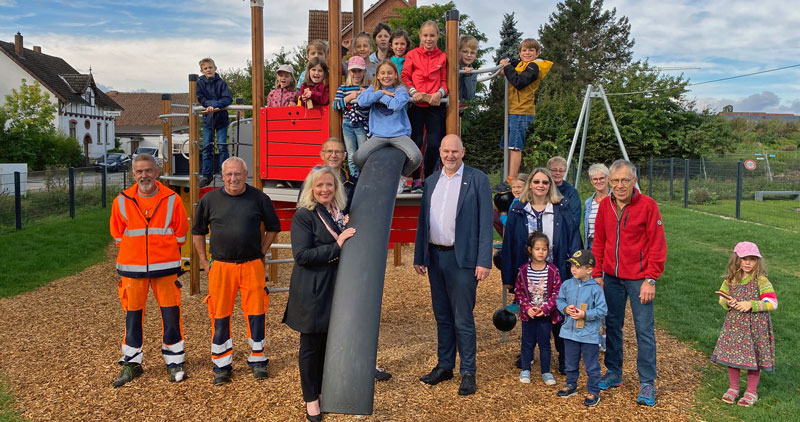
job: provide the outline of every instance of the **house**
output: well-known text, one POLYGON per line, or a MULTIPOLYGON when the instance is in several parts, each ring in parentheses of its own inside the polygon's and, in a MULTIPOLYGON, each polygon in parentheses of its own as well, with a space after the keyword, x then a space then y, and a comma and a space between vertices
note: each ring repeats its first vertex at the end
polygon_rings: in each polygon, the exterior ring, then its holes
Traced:
POLYGON ((105 149, 114 147, 115 118, 123 108, 97 87, 91 71, 87 74, 81 74, 63 59, 42 53, 41 47, 34 45, 32 50, 23 46, 23 36, 17 32, 13 43, 0 41, 0 76, 0 99, 11 93, 12 89, 16 89, 25 81, 30 84, 37 81, 49 96, 51 101, 58 109, 53 123, 61 132, 77 140, 82 144, 85 157, 92 158, 102 156, 105 149))
MULTIPOLYGON (((364 12, 364 31, 371 34, 374 27, 380 22, 388 23, 388 19, 400 16, 394 9, 402 9, 410 7, 416 7, 417 0, 379 0, 364 12)), ((309 10, 308 37, 309 42, 316 39, 328 40, 328 10, 309 10)), ((342 35, 340 39, 345 40, 353 38, 352 12, 341 12, 342 35)))
MULTIPOLYGON (((139 146, 155 147, 161 149, 162 143, 162 122, 159 116, 162 112, 162 93, 149 93, 109 91, 108 96, 125 109, 116 120, 115 137, 119 139, 121 148, 127 153, 134 153, 139 146)), ((188 133, 188 118, 171 118, 173 134, 173 140, 189 137, 176 135, 188 133)), ((178 105, 188 105, 188 93, 170 93, 172 103, 178 105)), ((173 107, 172 113, 187 113, 189 109, 173 107)), ((164 151, 160 151, 162 158, 164 151)))

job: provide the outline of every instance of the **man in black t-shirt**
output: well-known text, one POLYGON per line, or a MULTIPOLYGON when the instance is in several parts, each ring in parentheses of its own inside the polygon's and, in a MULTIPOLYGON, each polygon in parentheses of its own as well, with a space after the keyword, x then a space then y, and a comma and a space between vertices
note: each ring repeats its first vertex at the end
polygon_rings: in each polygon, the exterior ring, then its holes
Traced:
POLYGON ((265 379, 268 375, 267 366, 268 360, 264 355, 266 321, 265 316, 269 303, 265 282, 264 257, 280 228, 279 220, 269 197, 261 191, 246 184, 247 174, 246 162, 237 157, 231 157, 222 164, 223 189, 210 191, 198 203, 192 229, 193 244, 199 255, 199 260, 209 277, 209 293, 206 300, 212 321, 212 361, 214 365, 214 384, 223 384, 230 381, 232 366, 231 316, 237 291, 241 291, 241 305, 248 322, 248 334, 251 352, 247 360, 255 379, 265 379), (207 259, 205 237, 211 229, 210 249, 212 262, 207 259))

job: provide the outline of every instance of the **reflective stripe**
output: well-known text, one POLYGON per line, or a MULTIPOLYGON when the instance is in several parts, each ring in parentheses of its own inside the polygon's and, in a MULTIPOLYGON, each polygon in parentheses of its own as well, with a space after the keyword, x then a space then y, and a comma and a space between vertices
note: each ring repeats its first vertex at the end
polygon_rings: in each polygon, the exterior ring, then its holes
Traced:
POLYGON ((122 349, 123 357, 118 361, 121 363, 137 363, 141 364, 142 360, 142 348, 137 348, 131 347, 125 344, 122 344, 122 349))
POLYGON ((222 368, 232 364, 232 352, 225 356, 217 358, 212 357, 212 361, 216 367, 222 368))
POLYGON ((125 206, 125 199, 123 195, 119 195, 118 198, 118 206, 121 216, 126 220, 128 219, 127 218, 125 206))
POLYGON ((183 237, 176 237, 176 241, 180 243, 186 241, 186 236, 181 236, 183 237))
POLYGON ((250 347, 253 352, 262 352, 266 343, 266 339, 263 340, 259 342, 256 342, 251 339, 248 339, 250 347))
POLYGON ((213 344, 212 342, 211 348, 211 352, 214 354, 221 354, 227 351, 232 349, 232 339, 228 339, 224 344, 213 344))
POLYGON ((176 353, 185 351, 184 350, 184 342, 183 340, 179 342, 171 345, 167 345, 162 343, 162 350, 165 350, 176 353))
POLYGON ((130 237, 138 237, 148 235, 170 235, 174 234, 173 228, 150 228, 148 229, 126 229, 123 236, 130 237))
POLYGON ((247 360, 250 363, 255 363, 267 361, 267 358, 264 356, 263 355, 259 356, 250 355, 247 360))
POLYGON ((114 238, 115 242, 119 244, 120 243, 121 243, 122 238, 114 238))
POLYGON ((170 355, 164 354, 163 356, 166 364, 168 365, 173 364, 183 364, 185 359, 185 354, 174 355, 170 355))
MULTIPOLYGON (((176 268, 180 267, 182 261, 178 260, 179 261, 175 261, 164 263, 149 264, 149 271, 153 271, 169 269, 176 268)), ((116 269, 129 272, 148 272, 148 265, 125 265, 117 263, 116 269)))
POLYGON ((175 195, 174 194, 169 196, 167 207, 167 212, 165 220, 165 224, 163 229, 166 231, 169 226, 170 225, 173 213, 173 208, 175 199, 175 195))

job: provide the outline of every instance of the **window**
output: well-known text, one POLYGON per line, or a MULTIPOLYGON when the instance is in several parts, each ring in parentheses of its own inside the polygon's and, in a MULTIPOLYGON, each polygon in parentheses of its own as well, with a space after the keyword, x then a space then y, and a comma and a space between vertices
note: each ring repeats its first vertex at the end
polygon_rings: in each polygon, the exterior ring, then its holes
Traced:
POLYGON ((107 122, 105 125, 105 136, 106 144, 110 144, 109 138, 108 136, 108 132, 109 126, 107 122))
POLYGON ((98 144, 102 144, 101 129, 101 124, 99 121, 97 124, 97 138, 98 144))
POLYGON ((88 87, 85 93, 84 98, 89 104, 89 106, 94 107, 95 103, 94 93, 93 92, 91 88, 92 87, 88 87))
POLYGON ((70 137, 77 140, 77 135, 76 131, 77 125, 77 121, 75 120, 70 120, 69 125, 69 137, 70 137))

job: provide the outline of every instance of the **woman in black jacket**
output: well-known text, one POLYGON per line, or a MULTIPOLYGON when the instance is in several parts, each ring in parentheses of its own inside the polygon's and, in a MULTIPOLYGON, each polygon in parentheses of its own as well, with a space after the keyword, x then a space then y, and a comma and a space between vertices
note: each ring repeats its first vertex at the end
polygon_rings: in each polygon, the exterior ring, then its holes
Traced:
POLYGON ((294 265, 291 277, 288 300, 283 322, 296 331, 300 332, 299 367, 303 398, 306 403, 306 418, 310 421, 320 421, 322 417, 320 412, 319 397, 321 391, 324 357, 331 306, 339 257, 343 243, 355 233, 355 228, 345 228, 348 218, 341 210, 347 205, 342 182, 330 167, 324 166, 311 172, 305 180, 291 225, 291 236, 294 265))

